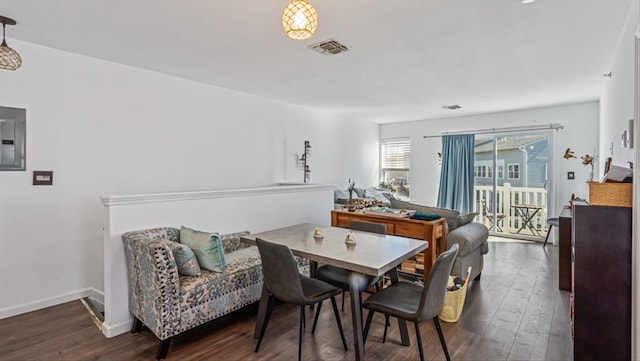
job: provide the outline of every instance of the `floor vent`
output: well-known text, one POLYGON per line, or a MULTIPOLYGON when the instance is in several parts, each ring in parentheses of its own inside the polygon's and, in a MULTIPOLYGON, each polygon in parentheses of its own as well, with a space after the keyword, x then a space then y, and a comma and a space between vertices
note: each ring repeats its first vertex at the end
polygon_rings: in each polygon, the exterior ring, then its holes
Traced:
POLYGON ((331 39, 323 41, 307 46, 312 50, 321 54, 328 56, 336 55, 345 52, 349 50, 349 49, 346 45, 342 44, 334 39, 331 39))
POLYGON ((81 302, 89 312, 94 323, 99 330, 102 330, 102 322, 104 322, 104 308, 102 305, 88 297, 86 297, 80 300, 81 302))

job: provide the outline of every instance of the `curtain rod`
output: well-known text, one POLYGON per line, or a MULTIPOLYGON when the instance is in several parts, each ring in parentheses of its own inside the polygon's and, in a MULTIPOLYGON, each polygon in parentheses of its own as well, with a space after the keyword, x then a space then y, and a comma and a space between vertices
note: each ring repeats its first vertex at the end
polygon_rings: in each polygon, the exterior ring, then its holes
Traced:
POLYGON ((441 137, 445 135, 452 135, 475 134, 482 134, 503 133, 538 130, 548 130, 553 129, 558 130, 564 128, 563 124, 555 123, 549 123, 549 124, 534 126, 509 127, 499 128, 493 128, 472 130, 466 131, 444 132, 439 135, 426 135, 422 138, 434 138, 441 137))

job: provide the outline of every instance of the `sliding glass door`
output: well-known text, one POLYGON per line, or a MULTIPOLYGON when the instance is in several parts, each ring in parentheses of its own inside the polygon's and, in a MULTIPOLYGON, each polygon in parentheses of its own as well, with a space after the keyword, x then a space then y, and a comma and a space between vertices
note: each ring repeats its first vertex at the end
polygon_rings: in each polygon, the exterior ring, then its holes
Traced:
POLYGON ((551 198, 551 168, 549 159, 552 132, 523 133, 476 135, 474 170, 474 202, 479 221, 485 224, 492 234, 511 237, 535 240, 543 240, 548 229, 546 221, 548 212, 547 207, 551 198))

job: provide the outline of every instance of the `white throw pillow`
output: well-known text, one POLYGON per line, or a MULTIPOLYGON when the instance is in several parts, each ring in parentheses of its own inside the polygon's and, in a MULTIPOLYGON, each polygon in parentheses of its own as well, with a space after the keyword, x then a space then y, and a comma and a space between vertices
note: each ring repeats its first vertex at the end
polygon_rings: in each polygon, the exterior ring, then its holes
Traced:
POLYGON ((374 188, 367 188, 366 193, 369 197, 373 197, 377 202, 383 203, 387 205, 390 205, 390 200, 386 198, 382 192, 374 188))

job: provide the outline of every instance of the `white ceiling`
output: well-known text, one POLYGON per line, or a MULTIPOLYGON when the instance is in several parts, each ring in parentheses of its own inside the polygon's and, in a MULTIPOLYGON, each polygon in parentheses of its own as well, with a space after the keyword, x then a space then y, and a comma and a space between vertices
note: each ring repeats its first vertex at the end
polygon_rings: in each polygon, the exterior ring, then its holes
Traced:
POLYGON ((538 0, 528 5, 515 0, 310 0, 319 13, 319 26, 315 36, 303 41, 291 40, 284 35, 280 19, 286 0, 0 0, 0 15, 14 18, 19 24, 7 28, 9 43, 15 39, 169 74, 285 102, 342 113, 351 117, 378 123, 429 119, 543 106, 598 99, 632 0, 538 0), (329 57, 312 52, 307 45, 333 37, 351 48, 349 52, 329 57), (463 108, 455 111, 443 110, 442 105, 460 104, 463 108))

